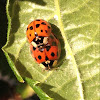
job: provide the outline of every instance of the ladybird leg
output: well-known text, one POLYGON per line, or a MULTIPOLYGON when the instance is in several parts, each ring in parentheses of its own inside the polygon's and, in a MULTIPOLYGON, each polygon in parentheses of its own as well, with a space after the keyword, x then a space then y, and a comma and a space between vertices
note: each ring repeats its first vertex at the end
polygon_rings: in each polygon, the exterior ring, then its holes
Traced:
POLYGON ((54 60, 52 67, 53 65, 53 67, 57 65, 57 60, 54 60))
POLYGON ((51 61, 46 61, 42 63, 45 67, 43 70, 50 70, 50 67, 48 63, 49 62, 51 61))
POLYGON ((48 63, 48 70, 50 70, 51 69, 48 63))
POLYGON ((47 70, 50 70, 50 67, 48 61, 47 64, 47 70))
POLYGON ((31 43, 36 49, 37 45, 36 43, 32 41, 31 43))
POLYGON ((47 65, 48 70, 52 69, 51 68, 50 63, 52 62, 48 60, 45 62, 47 65))
POLYGON ((39 35, 38 37, 37 35, 35 41, 37 41, 39 39, 39 35))
POLYGON ((38 46, 39 47, 43 47, 44 46, 43 43, 39 43, 38 46))
POLYGON ((44 45, 43 44, 39 45, 41 44, 37 45, 39 47, 36 47, 40 50, 39 51, 43 52, 44 50, 44 45))
POLYGON ((45 72, 43 71, 47 70, 44 64, 42 64, 46 62, 40 63, 41 67, 42 65, 42 71, 45 72))
POLYGON ((47 70, 48 66, 45 62, 42 62, 42 63, 45 68, 44 67, 43 71, 47 70))
POLYGON ((48 42, 48 37, 44 37, 43 42, 43 44, 47 44, 48 42))

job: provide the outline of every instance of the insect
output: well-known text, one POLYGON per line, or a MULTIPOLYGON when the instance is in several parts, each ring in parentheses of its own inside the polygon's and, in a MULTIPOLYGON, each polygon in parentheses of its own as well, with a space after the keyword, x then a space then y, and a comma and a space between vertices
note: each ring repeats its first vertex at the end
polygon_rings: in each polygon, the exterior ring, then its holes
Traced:
MULTIPOLYGON (((36 40, 37 41, 39 41, 41 43, 45 41, 42 41, 43 40, 44 37, 48 37, 51 33, 51 25, 47 22, 45 20, 39 19, 37 19, 33 21, 28 25, 26 33, 26 35, 30 44, 32 41, 36 43, 37 44, 36 40), (43 39, 42 40, 41 40, 39 39, 43 39)), ((46 41, 45 42, 44 45, 45 43, 46 45, 46 41)), ((44 39, 46 40, 46 38, 44 39)))
POLYGON ((47 22, 45 20, 39 19, 37 19, 33 21, 28 25, 26 32, 26 35, 30 44, 30 49, 32 56, 35 60, 36 62, 40 64, 40 63, 44 65, 45 67, 45 69, 49 69, 55 66, 56 64, 57 66, 57 62, 60 56, 61 49, 60 47, 60 43, 53 33, 52 32, 51 25, 47 22))
POLYGON ((48 43, 45 45, 43 45, 39 47, 34 47, 31 42, 30 47, 30 49, 32 56, 35 60, 36 62, 40 64, 40 63, 44 65, 46 70, 53 68, 56 64, 57 66, 57 62, 60 56, 60 54, 61 50, 59 41, 52 35, 51 34, 48 38, 48 43))

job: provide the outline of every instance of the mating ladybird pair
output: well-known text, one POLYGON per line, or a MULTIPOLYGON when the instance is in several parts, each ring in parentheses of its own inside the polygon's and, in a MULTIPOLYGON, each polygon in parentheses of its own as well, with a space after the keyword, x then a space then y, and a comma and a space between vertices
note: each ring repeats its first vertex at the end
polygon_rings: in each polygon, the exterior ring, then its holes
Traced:
POLYGON ((58 40, 54 35, 51 30, 51 25, 45 21, 41 19, 36 19, 38 20, 33 21, 28 25, 26 33, 28 40, 30 44, 30 49, 32 56, 35 60, 36 62, 40 64, 40 63, 44 65, 45 67, 45 69, 49 69, 55 67, 53 66, 57 65, 57 62, 60 56, 61 48, 60 49, 60 44, 58 40))

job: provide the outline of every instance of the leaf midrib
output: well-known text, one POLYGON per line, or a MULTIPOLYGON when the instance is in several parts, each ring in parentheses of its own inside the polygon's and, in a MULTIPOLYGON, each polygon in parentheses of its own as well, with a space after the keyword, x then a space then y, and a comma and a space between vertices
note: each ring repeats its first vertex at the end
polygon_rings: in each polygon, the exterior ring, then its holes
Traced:
POLYGON ((68 55, 69 57, 70 55, 71 60, 73 64, 73 66, 76 70, 77 76, 77 78, 79 85, 80 92, 81 100, 84 100, 83 89, 81 80, 80 75, 77 64, 76 63, 74 56, 71 49, 69 45, 66 37, 64 32, 64 28, 61 18, 60 9, 58 0, 54 0, 55 4, 56 12, 58 13, 56 13, 58 17, 58 23, 60 27, 61 33, 63 37, 65 44, 66 56, 67 54, 66 59, 68 55))

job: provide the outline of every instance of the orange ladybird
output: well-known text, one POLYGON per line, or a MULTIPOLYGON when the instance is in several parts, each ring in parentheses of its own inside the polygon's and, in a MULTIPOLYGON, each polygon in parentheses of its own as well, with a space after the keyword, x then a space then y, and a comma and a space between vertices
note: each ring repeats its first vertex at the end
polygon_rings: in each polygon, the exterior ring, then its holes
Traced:
POLYGON ((26 35, 28 39, 28 40, 31 44, 32 40, 33 42, 36 37, 38 39, 40 37, 48 37, 51 33, 51 25, 47 22, 45 20, 39 19, 37 19, 33 21, 28 25, 26 33, 26 35))
POLYGON ((51 35, 49 38, 49 40, 48 44, 40 46, 41 47, 34 47, 31 43, 30 45, 30 49, 32 56, 35 60, 36 62, 40 64, 40 63, 44 65, 46 69, 49 69, 55 66, 56 64, 57 66, 57 62, 60 56, 60 54, 61 50, 59 41, 51 35))

